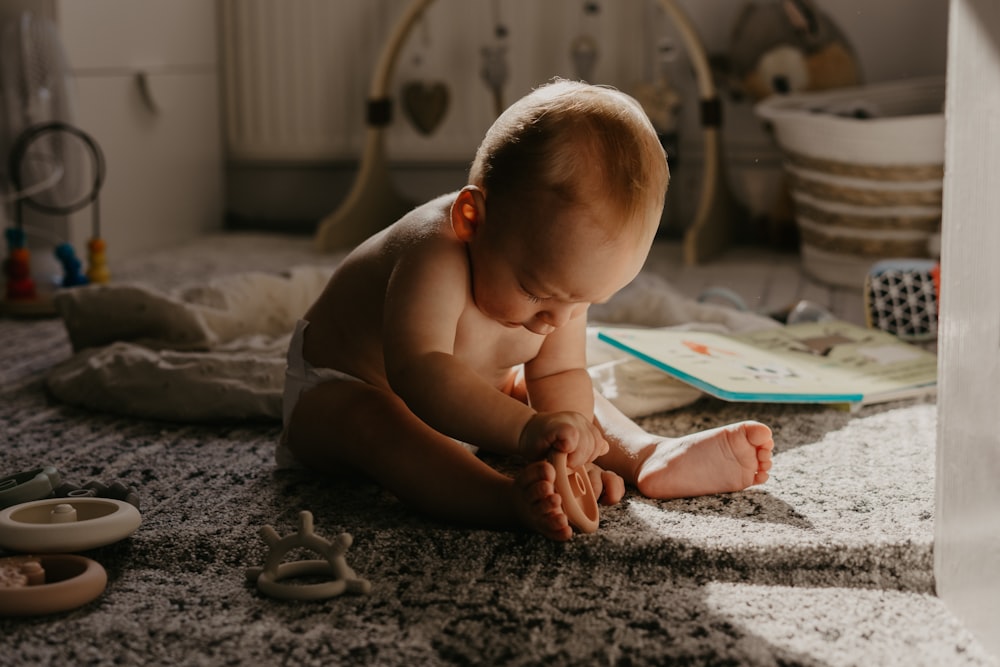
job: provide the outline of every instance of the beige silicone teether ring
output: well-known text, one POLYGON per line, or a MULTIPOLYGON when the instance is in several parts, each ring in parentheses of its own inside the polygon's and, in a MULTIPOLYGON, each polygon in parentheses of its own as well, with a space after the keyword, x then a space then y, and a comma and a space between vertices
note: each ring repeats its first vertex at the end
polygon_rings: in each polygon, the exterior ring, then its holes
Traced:
POLYGON ((77 555, 56 554, 37 557, 45 574, 45 583, 20 587, 0 588, 0 616, 34 616, 71 610, 96 599, 106 589, 107 575, 103 567, 94 560, 77 555))
POLYGON ((258 589, 266 595, 280 599, 308 601, 325 599, 339 595, 349 590, 348 582, 342 578, 319 583, 295 585, 297 584, 282 583, 282 580, 310 576, 336 577, 338 575, 328 561, 316 559, 282 563, 278 565, 274 574, 266 570, 260 572, 257 582, 258 589))
POLYGON ((583 533, 591 533, 597 530, 599 523, 599 510, 596 496, 588 474, 584 468, 568 469, 566 462, 567 456, 564 452, 551 455, 550 460, 556 471, 555 488, 562 498, 562 507, 571 525, 583 533))
POLYGON ((101 498, 52 498, 20 504, 0 510, 0 547, 14 551, 29 553, 58 553, 89 550, 124 539, 137 529, 141 521, 141 516, 136 508, 128 502, 101 498))

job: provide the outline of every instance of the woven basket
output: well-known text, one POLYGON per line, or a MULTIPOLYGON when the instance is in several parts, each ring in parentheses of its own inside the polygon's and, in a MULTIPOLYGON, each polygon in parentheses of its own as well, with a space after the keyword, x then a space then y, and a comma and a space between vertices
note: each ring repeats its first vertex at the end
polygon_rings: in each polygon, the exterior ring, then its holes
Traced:
POLYGON ((804 270, 820 282, 861 289, 870 266, 886 258, 922 258, 932 256, 940 234, 944 141, 943 107, 945 88, 943 76, 828 91, 767 98, 755 108, 757 114, 771 125, 784 157, 800 236, 804 270))

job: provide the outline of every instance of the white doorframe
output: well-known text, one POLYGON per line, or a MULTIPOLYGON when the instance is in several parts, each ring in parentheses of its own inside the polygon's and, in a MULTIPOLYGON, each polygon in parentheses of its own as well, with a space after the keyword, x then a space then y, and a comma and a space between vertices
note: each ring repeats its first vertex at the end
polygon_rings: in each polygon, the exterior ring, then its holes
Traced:
POLYGON ((992 653, 1000 656, 1000 526, 1000 4, 995 0, 951 0, 949 22, 942 258, 942 294, 939 357, 938 439, 936 472, 935 575, 938 595, 992 653))

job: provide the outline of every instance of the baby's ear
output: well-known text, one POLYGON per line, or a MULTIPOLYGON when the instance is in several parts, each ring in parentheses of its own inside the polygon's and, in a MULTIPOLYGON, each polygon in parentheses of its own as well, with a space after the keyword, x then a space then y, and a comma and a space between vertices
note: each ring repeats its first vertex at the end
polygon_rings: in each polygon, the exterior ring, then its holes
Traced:
POLYGON ((450 211, 453 230, 458 238, 464 242, 468 242, 485 220, 485 197, 480 187, 470 185, 465 187, 457 194, 450 211))

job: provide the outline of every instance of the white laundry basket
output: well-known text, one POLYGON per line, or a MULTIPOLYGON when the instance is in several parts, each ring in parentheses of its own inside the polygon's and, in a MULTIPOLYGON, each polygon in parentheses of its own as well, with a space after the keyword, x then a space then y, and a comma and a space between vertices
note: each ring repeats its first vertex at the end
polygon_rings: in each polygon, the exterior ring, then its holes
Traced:
POLYGON ((794 204, 804 270, 817 280, 832 285, 862 288, 867 270, 877 261, 889 258, 922 258, 935 256, 939 245, 944 151, 944 77, 934 77, 787 96, 773 96, 756 105, 755 113, 770 124, 783 155, 794 204))

